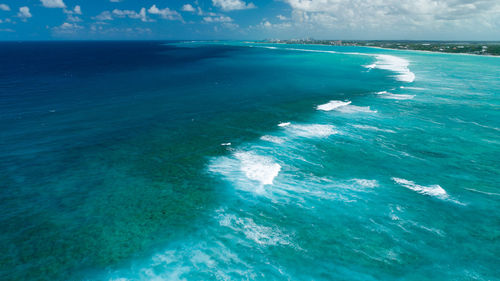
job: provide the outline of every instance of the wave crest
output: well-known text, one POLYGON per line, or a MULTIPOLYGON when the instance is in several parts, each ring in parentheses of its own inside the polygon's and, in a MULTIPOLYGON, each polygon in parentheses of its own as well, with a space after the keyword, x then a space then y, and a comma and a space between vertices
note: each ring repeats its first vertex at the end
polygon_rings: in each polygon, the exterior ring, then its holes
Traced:
POLYGON ((441 199, 447 199, 450 197, 447 193, 440 185, 436 185, 424 186, 416 184, 415 182, 400 178, 393 177, 392 180, 398 184, 404 187, 417 192, 421 194, 432 196, 441 199))
POLYGON ((390 55, 377 55, 376 57, 377 61, 373 64, 364 66, 367 68, 371 69, 375 68, 380 69, 392 71, 398 73, 398 75, 396 75, 396 79, 400 81, 407 82, 413 82, 415 79, 415 74, 408 69, 409 64, 408 60, 398 57, 390 55))

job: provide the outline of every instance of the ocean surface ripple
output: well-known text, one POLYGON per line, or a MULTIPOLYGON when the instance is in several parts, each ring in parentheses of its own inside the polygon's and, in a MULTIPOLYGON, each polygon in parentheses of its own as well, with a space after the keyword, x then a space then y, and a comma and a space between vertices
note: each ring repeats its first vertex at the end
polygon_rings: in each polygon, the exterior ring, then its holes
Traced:
POLYGON ((354 47, 254 43, 248 42, 123 42, 50 43, 0 44, 2 99, 0 103, 2 138, 0 176, 2 180, 1 198, 0 275, 3 280, 455 280, 498 280, 499 163, 500 98, 495 90, 500 88, 500 65, 496 58, 448 55, 354 47), (57 48, 57 55, 34 56, 34 50, 57 48))

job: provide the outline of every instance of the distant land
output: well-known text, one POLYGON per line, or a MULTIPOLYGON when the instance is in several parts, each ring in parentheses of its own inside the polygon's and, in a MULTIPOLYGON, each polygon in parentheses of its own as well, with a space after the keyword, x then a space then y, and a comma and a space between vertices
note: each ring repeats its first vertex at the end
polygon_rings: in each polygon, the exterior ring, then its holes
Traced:
POLYGON ((483 42, 477 41, 417 41, 405 40, 401 41, 385 40, 371 40, 363 41, 351 40, 347 41, 339 40, 326 40, 304 39, 281 40, 277 39, 272 39, 270 40, 264 40, 264 42, 269 43, 298 44, 314 44, 340 46, 359 46, 385 48, 390 49, 409 50, 428 51, 433 52, 470 54, 496 56, 500 56, 500 42, 487 41, 483 42))

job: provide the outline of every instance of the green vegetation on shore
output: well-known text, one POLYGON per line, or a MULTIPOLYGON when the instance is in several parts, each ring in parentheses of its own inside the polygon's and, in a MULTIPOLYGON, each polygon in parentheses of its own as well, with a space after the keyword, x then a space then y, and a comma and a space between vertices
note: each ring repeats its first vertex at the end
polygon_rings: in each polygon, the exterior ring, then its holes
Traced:
POLYGON ((413 50, 438 52, 451 53, 461 53, 481 55, 485 55, 500 56, 500 42, 484 41, 486 42, 474 41, 408 41, 376 40, 364 41, 348 40, 350 41, 334 40, 294 39, 290 40, 264 40, 268 43, 303 44, 316 44, 340 46, 358 46, 375 47, 392 49, 413 50))

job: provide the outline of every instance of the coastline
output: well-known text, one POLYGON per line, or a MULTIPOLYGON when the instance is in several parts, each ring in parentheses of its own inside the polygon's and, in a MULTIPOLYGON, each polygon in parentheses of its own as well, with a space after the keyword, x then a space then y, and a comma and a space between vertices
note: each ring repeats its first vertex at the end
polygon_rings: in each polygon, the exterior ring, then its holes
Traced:
MULTIPOLYGON (((467 53, 453 53, 447 52, 433 51, 421 50, 407 49, 403 49, 387 48, 375 46, 356 46, 359 47, 371 48, 387 50, 405 51, 420 52, 434 54, 439 54, 458 55, 464 55, 482 57, 494 57, 499 58, 500 56, 496 55, 486 55, 467 53)), ((314 44, 307 44, 310 45, 316 45, 314 44)), ((323 44, 321 45, 325 45, 327 44, 323 44)))
MULTIPOLYGON (((460 55, 476 56, 481 57, 495 57, 500 58, 500 55, 486 55, 467 53, 453 53, 449 52, 431 51, 425 50, 405 49, 387 48, 383 47, 373 46, 351 46, 353 47, 357 47, 370 48, 386 50, 401 51, 407 51, 420 52, 432 54, 439 54, 460 55)), ((252 42, 248 41, 248 43, 254 43, 275 44, 288 45, 292 45, 292 44, 281 42, 252 42)), ((335 46, 337 45, 321 44, 301 43, 297 43, 293 45, 305 45, 312 46, 316 45, 325 46, 335 46)), ((342 46, 344 47, 348 47, 352 45, 345 45, 347 46, 342 46)))

